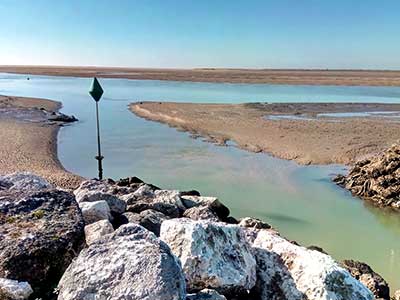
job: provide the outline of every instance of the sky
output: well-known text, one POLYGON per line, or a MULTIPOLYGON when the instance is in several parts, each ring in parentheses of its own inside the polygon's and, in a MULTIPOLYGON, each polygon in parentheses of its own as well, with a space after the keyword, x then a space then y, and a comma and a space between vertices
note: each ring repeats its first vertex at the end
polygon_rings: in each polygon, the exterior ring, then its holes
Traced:
POLYGON ((206 67, 259 68, 379 69, 400 69, 400 0, 232 0, 228 1, 216 0, 96 0, 0 0, 0 65, 56 65, 183 68, 206 67))

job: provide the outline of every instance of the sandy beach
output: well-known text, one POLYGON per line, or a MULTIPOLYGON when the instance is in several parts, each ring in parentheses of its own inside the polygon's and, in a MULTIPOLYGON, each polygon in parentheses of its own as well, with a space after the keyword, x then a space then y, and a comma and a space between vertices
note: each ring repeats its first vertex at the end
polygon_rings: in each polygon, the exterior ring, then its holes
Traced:
POLYGON ((233 141, 241 148, 256 152, 265 152, 277 157, 295 161, 301 164, 343 164, 350 165, 358 160, 377 153, 383 150, 400 139, 400 104, 364 104, 338 103, 318 104, 314 103, 300 104, 263 104, 259 103, 249 104, 199 104, 163 102, 141 102, 131 104, 130 108, 132 112, 141 117, 166 124, 191 133, 193 137, 201 136, 212 142, 223 144, 229 140, 233 141), (337 117, 331 115, 320 116, 327 113, 356 113, 354 117, 337 117), (372 112, 372 116, 363 116, 368 112, 372 112))
POLYGON ((6 66, 4 65, 0 67, 0 72, 27 74, 59 76, 88 77, 121 78, 131 79, 203 82, 240 83, 287 84, 296 85, 338 85, 361 86, 400 86, 400 71, 370 70, 311 70, 289 69, 233 69, 211 68, 187 69, 169 69, 98 67, 82 67, 76 66, 72 67, 58 66, 6 66))
POLYGON ((56 122, 48 122, 42 108, 49 112, 57 112, 61 106, 61 103, 49 100, 29 98, 4 96, 0 96, 0 138, 1 142, 0 147, 0 174, 4 174, 14 172, 28 171, 44 177, 52 183, 63 188, 74 188, 79 184, 82 178, 76 175, 71 174, 64 169, 57 158, 57 134, 59 129, 60 123, 56 122))

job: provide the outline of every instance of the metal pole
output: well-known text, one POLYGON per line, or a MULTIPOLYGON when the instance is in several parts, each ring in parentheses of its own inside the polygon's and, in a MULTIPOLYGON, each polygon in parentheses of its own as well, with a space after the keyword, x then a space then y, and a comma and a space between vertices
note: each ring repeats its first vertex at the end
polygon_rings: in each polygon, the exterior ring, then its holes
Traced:
POLYGON ((96 110, 97 128, 97 133, 98 151, 98 156, 94 157, 98 160, 98 167, 99 179, 102 180, 103 178, 103 174, 102 161, 104 157, 101 155, 100 136, 99 116, 98 103, 98 101, 96 101, 96 110))

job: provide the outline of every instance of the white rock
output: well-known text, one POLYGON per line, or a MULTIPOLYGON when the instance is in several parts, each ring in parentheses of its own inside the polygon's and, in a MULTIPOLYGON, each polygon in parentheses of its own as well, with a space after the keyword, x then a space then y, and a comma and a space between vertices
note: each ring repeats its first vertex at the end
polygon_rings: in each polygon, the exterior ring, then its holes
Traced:
POLYGON ((171 248, 172 252, 180 258, 185 275, 188 288, 191 291, 207 288, 215 289, 223 293, 228 293, 233 290, 249 290, 255 285, 256 275, 256 262, 251 252, 251 248, 245 239, 243 231, 240 226, 206 221, 195 221, 184 218, 164 221, 161 226, 160 238, 168 244, 171 248))
POLYGON ((90 224, 96 222, 100 220, 112 220, 112 215, 111 217, 110 209, 107 202, 103 200, 103 201, 88 202, 84 202, 78 203, 80 208, 82 212, 83 217, 86 224, 90 224))
POLYGON ((81 185, 74 192, 76 199, 77 203, 86 202, 90 202, 101 201, 103 200, 107 202, 111 211, 119 214, 124 213, 126 209, 126 202, 120 199, 116 196, 112 194, 110 190, 111 186, 104 182, 96 180, 89 180, 81 183, 81 185))
POLYGON ((258 280, 257 286, 262 300, 274 299, 270 297, 279 289, 281 294, 283 294, 285 299, 292 300, 302 299, 315 300, 370 300, 374 299, 373 294, 362 284, 351 276, 346 270, 341 267, 329 256, 317 251, 309 250, 303 247, 295 245, 283 238, 267 230, 260 230, 253 245, 256 251, 257 262, 259 267, 257 272, 258 280))
POLYGON ((135 201, 142 201, 148 203, 161 203, 173 205, 177 207, 181 210, 185 210, 187 208, 182 204, 181 193, 176 190, 154 190, 154 188, 146 184, 139 187, 135 192, 120 196, 121 199, 127 202, 131 202, 131 199, 135 199, 135 201))
POLYGON ((160 202, 165 203, 172 204, 183 210, 187 208, 183 205, 180 195, 180 192, 176 190, 155 190, 154 193, 155 197, 153 201, 154 202, 160 202))
POLYGON ((86 225, 84 229, 85 233, 86 243, 88 245, 90 245, 101 238, 102 237, 107 234, 113 233, 114 231, 112 224, 107 220, 101 220, 96 222, 89 225, 86 225))
POLYGON ((33 292, 32 288, 31 287, 28 282, 18 282, 17 280, 13 280, 2 278, 0 278, 0 299, 21 300, 28 299, 28 298, 33 292))
POLYGON ((0 186, 5 186, 8 190, 28 191, 32 191, 53 188, 53 186, 44 179, 36 175, 29 172, 19 172, 5 175, 0 177, 0 186))
POLYGON ((105 236, 84 249, 70 266, 64 274, 59 284, 59 293, 58 300, 78 300, 107 299, 154 300, 184 300, 186 294, 184 276, 179 261, 171 252, 168 246, 152 233, 137 224, 128 224, 122 226, 113 233, 105 236))
POLYGON ((396 300, 400 300, 400 290, 397 290, 394 294, 394 295, 393 299, 396 300))

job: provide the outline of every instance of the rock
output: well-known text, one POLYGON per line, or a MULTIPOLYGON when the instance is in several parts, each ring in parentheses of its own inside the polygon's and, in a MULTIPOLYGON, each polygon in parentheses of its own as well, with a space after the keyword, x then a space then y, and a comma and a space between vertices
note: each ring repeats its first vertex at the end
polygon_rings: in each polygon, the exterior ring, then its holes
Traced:
POLYGON ((162 213, 169 217, 174 218, 180 217, 181 213, 179 208, 175 205, 167 203, 157 202, 148 202, 138 201, 131 205, 128 205, 127 210, 128 212, 139 213, 145 210, 149 210, 149 209, 157 211, 162 213))
POLYGON ((128 224, 122 226, 113 233, 105 236, 82 251, 77 258, 70 266, 64 274, 59 284, 59 293, 58 300, 116 299, 147 300, 184 300, 186 295, 184 278, 180 264, 167 245, 161 241, 152 233, 140 226, 133 224, 128 224))
POLYGON ((111 212, 117 214, 121 214, 125 212, 126 208, 126 203, 122 200, 112 193, 112 186, 111 186, 105 182, 97 180, 89 180, 81 183, 81 185, 74 192, 77 202, 81 203, 82 202, 93 202, 102 200, 106 201, 109 207, 111 212))
POLYGON ((185 211, 186 207, 183 204, 180 196, 180 192, 176 190, 155 190, 154 193, 155 197, 152 202, 155 203, 159 202, 161 203, 165 203, 174 205, 180 209, 185 211))
POLYGON ((138 184, 145 183, 142 180, 137 177, 126 177, 128 178, 124 178, 119 180, 118 181, 114 183, 119 186, 129 186, 133 184, 138 184))
POLYGON ((364 160, 357 162, 353 168, 351 168, 347 176, 339 175, 333 179, 337 184, 351 191, 353 195, 361 197, 362 199, 370 201, 378 206, 384 206, 391 207, 395 209, 400 209, 400 145, 396 144, 373 158, 364 160))
POLYGON ((53 186, 45 180, 38 176, 28 172, 23 172, 19 173, 14 173, 2 176, 0 176, 0 190, 21 191, 32 191, 30 192, 36 191, 53 188, 53 186))
POLYGON ((79 203, 79 206, 82 212, 83 217, 86 224, 90 224, 101 220, 112 220, 110 209, 106 201, 102 200, 104 201, 87 202, 83 202, 79 203))
POLYGON ((381 298, 386 300, 390 300, 390 294, 389 287, 386 281, 378 274, 373 271, 370 266, 364 263, 352 260, 343 260, 342 265, 354 278, 358 280, 362 283, 373 293, 376 298, 381 298))
POLYGON ((122 215, 126 217, 126 223, 132 223, 140 225, 152 232, 157 236, 161 235, 160 234, 160 229, 162 222, 170 218, 161 213, 154 210, 149 209, 149 210, 142 211, 141 214, 128 212, 122 215))
POLYGON ((193 220, 208 220, 216 222, 220 221, 216 214, 208 207, 206 206, 196 206, 186 210, 183 214, 183 217, 185 217, 189 218, 193 220))
POLYGON ((46 191, 17 193, 6 191, 0 192, 0 277, 21 281, 28 281, 34 290, 33 298, 45 298, 52 293, 61 276, 72 260, 84 245, 84 222, 79 208, 72 194, 58 190, 44 190, 46 191))
POLYGON ((205 288, 209 288, 214 289, 225 295, 230 295, 239 294, 250 289, 255 285, 256 273, 256 262, 252 254, 250 247, 245 239, 243 230, 239 226, 205 221, 195 221, 184 218, 164 221, 161 226, 160 238, 170 246, 173 253, 179 257, 186 277, 187 287, 190 292, 196 292, 205 288))
POLYGON ((126 223, 123 224, 131 223, 138 224, 139 224, 141 219, 141 217, 139 213, 138 213, 127 212, 122 215, 123 216, 126 218, 126 223))
POLYGON ((400 290, 397 290, 394 294, 393 300, 400 300, 400 290))
POLYGON ((330 255, 325 251, 324 250, 324 249, 318 246, 312 245, 311 245, 307 247, 307 249, 317 251, 327 255, 330 255))
POLYGON ((370 300, 374 299, 373 294, 362 284, 351 276, 346 270, 341 267, 329 256, 317 251, 310 250, 292 243, 268 230, 260 230, 253 244, 257 260, 257 284, 254 292, 259 295, 262 300, 267 299, 284 299, 293 300, 297 299, 320 300, 326 299, 355 300, 370 300))
POLYGON ((270 229, 271 227, 270 225, 260 220, 255 218, 246 217, 241 219, 240 218, 239 226, 256 229, 270 229))
POLYGON ((0 278, 0 299, 3 300, 21 300, 28 299, 29 297, 33 292, 32 288, 31 287, 28 282, 19 282, 15 280, 6 279, 4 278, 0 278))
POLYGON ((181 191, 181 196, 201 196, 200 192, 196 190, 191 190, 187 191, 181 191))
POLYGON ((190 196, 182 196, 182 201, 186 209, 188 209, 197 206, 206 206, 208 207, 222 220, 226 219, 229 216, 230 212, 228 208, 224 205, 215 197, 190 196))
POLYGON ((228 217, 224 219, 224 223, 225 222, 229 224, 238 224, 239 222, 237 219, 231 216, 228 216, 228 217))
POLYGON ((54 121, 59 122, 69 123, 78 121, 78 120, 75 116, 71 115, 71 116, 63 114, 63 113, 58 112, 53 115, 54 116, 48 117, 49 122, 50 121, 54 121))
POLYGON ((210 289, 204 289, 199 292, 195 294, 188 294, 186 298, 186 300, 226 300, 226 297, 222 295, 220 295, 217 291, 210 289))
POLYGON ((90 245, 101 238, 102 237, 107 234, 113 233, 115 231, 114 230, 111 223, 107 220, 102 220, 89 225, 86 225, 84 229, 85 233, 86 243, 88 245, 90 245))

